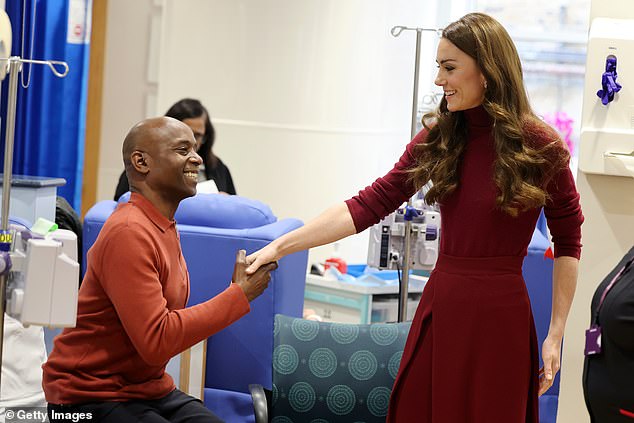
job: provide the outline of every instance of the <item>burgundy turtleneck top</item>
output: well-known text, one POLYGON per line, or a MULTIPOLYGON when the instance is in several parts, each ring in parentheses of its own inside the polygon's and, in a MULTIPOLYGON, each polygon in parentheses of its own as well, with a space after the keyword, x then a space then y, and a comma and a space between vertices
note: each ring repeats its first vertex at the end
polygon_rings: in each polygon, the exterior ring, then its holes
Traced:
MULTIPOLYGON (((464 111, 468 129, 467 145, 460 163, 460 181, 456 190, 443 199, 440 205, 441 217, 440 252, 451 256, 468 257, 525 256, 541 209, 536 208, 521 213, 516 217, 512 217, 497 207, 495 201, 498 191, 493 179, 495 152, 492 132, 493 122, 483 107, 478 107, 464 111)), ((407 146, 405 152, 389 173, 361 191, 358 195, 346 201, 357 231, 360 232, 379 221, 397 208, 415 193, 416 189, 409 180, 407 170, 415 166, 416 160, 413 151, 417 144, 425 141, 427 130, 422 130, 407 146)), ((544 209, 554 246, 554 257, 565 256, 580 257, 581 245, 581 226, 583 218, 573 177, 569 168, 565 167, 555 174, 546 187, 549 198, 544 209)), ((525 129, 525 140, 535 147, 544 146, 552 142, 559 142, 557 133, 545 124, 531 123, 525 129)))

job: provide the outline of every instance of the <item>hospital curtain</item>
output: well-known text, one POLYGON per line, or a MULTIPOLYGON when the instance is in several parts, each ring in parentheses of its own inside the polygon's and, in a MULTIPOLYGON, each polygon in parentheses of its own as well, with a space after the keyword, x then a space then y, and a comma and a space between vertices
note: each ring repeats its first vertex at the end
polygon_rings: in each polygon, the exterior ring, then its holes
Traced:
MULTIPOLYGON (((65 178, 66 185, 58 188, 58 194, 64 197, 76 210, 80 210, 84 153, 84 145, 91 11, 91 0, 6 0, 6 10, 11 20, 13 31, 12 54, 35 59, 63 60, 68 63, 70 70, 65 78, 56 78, 46 65, 24 65, 18 84, 13 174, 65 178), (29 86, 25 89, 21 85, 28 82, 29 86)), ((0 115, 5 118, 7 109, 8 75, 3 82, 0 115)), ((1 155, 4 160, 5 119, 2 119, 1 155)))

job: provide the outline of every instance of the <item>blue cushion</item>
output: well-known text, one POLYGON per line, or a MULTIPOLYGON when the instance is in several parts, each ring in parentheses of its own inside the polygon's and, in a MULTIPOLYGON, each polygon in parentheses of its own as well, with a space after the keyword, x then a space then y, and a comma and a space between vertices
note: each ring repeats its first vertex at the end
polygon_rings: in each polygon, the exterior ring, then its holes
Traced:
POLYGON ((224 421, 228 422, 251 423, 255 423, 255 417, 253 411, 253 402, 250 394, 219 389, 204 388, 204 405, 210 410, 224 421))
POLYGON ((528 247, 528 254, 536 254, 540 253, 543 254, 551 246, 550 243, 546 237, 539 229, 535 229, 528 247))
POLYGON ((268 206, 259 201, 239 196, 231 196, 219 194, 198 194, 193 197, 187 198, 180 203, 175 215, 175 219, 179 224, 232 229, 240 229, 260 227, 272 223, 277 220, 268 206))
MULTIPOLYGON (((259 227, 278 221, 269 206, 259 201, 235 195, 211 194, 199 194, 181 201, 174 218, 180 224, 207 227, 231 229, 242 229, 259 227)), ((128 202, 131 194, 127 192, 120 197, 118 203, 128 202)))
POLYGON ((120 196, 120 198, 116 201, 119 203, 123 203, 128 202, 131 194, 131 192, 129 191, 120 196))

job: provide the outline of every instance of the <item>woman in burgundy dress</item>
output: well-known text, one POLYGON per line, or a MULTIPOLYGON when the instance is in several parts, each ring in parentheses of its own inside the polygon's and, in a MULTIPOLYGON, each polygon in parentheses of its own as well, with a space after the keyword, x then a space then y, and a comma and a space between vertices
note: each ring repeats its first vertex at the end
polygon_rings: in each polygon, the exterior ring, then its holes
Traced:
POLYGON ((424 117, 424 129, 414 138, 392 170, 356 196, 329 209, 302 227, 280 238, 247 258, 252 272, 261 265, 294 252, 333 241, 364 230, 393 211, 430 180, 434 184, 424 197, 428 204, 439 203, 441 212, 440 256, 426 286, 411 327, 391 397, 388 415, 388 422, 479 423, 538 423, 538 397, 551 386, 560 365, 561 342, 576 283, 583 217, 574 181, 568 166, 569 154, 559 136, 532 112, 523 84, 521 65, 515 46, 504 28, 493 17, 473 12, 444 28, 437 50, 438 73, 435 83, 443 88, 444 96, 437 111, 424 117), (554 243, 553 306, 549 333, 542 346, 543 367, 540 371, 538 348, 531 309, 521 269, 536 222, 543 207, 554 243))

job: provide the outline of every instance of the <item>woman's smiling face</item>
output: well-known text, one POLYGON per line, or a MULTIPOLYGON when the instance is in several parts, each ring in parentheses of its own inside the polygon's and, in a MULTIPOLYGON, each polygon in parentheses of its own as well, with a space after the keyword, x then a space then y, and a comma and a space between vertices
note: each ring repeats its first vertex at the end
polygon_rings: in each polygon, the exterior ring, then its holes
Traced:
POLYGON ((439 69, 435 80, 435 84, 443 88, 448 110, 453 112, 470 109, 481 105, 484 99, 485 91, 485 78, 476 62, 472 57, 465 53, 445 38, 441 38, 437 50, 437 61, 439 69))

